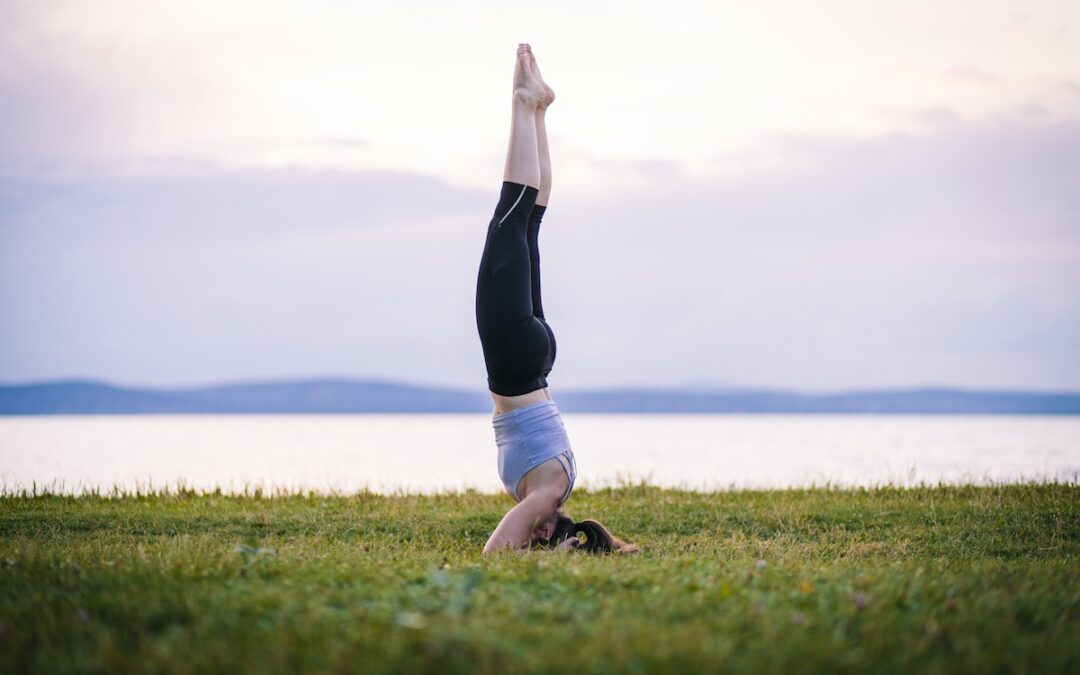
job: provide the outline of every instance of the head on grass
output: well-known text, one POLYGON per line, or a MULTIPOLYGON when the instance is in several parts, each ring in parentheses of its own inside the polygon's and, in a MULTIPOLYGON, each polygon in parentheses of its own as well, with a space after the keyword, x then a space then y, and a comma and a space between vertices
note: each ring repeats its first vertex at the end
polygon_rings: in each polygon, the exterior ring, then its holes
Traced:
POLYGON ((572 537, 576 537, 579 543, 575 548, 590 553, 604 553, 615 552, 628 553, 638 550, 637 546, 626 542, 613 535, 603 524, 591 519, 576 522, 571 516, 560 509, 549 519, 542 522, 534 529, 532 548, 553 548, 572 537))

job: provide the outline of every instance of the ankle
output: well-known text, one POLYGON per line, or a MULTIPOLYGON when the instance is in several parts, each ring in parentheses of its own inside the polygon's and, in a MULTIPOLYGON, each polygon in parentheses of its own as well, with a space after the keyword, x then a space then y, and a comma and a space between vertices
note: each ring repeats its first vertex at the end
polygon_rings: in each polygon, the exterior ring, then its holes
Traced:
POLYGON ((540 102, 540 98, 535 91, 527 88, 516 88, 513 92, 513 106, 520 107, 536 110, 540 102))

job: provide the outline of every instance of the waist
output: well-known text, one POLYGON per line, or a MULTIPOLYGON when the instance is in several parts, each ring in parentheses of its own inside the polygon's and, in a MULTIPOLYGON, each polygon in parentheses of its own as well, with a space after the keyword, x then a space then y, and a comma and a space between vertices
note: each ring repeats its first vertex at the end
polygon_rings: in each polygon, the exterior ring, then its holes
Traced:
POLYGON ((491 392, 495 407, 495 415, 505 414, 534 404, 551 400, 544 387, 524 394, 513 396, 506 396, 491 392))
POLYGON ((550 400, 539 401, 504 413, 495 414, 492 419, 492 424, 496 430, 507 430, 531 427, 544 424, 550 420, 557 419, 561 424, 561 415, 554 401, 550 400))

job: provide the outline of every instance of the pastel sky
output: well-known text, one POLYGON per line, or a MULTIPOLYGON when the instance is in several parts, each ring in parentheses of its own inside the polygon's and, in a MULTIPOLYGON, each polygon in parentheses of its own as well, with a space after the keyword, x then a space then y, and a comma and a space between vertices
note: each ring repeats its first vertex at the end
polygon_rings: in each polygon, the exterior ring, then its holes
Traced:
POLYGON ((542 234, 545 307, 560 343, 552 387, 663 386, 760 386, 812 390, 939 385, 985 388, 1080 389, 1080 4, 1073 1, 754 2, 369 2, 274 0, 0 0, 0 382, 91 376, 125 384, 179 385, 286 377, 349 376, 482 388, 485 375, 472 313, 477 262, 499 185, 509 122, 510 80, 516 43, 529 40, 558 99, 548 114, 556 185, 542 234))

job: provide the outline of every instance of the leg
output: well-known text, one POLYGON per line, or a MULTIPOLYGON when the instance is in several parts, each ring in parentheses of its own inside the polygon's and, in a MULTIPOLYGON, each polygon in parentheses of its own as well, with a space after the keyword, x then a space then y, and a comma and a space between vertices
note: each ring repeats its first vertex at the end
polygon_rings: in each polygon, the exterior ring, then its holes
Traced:
POLYGON ((503 397, 519 396, 547 387, 545 375, 550 371, 555 349, 549 331, 543 320, 535 316, 532 299, 531 260, 528 242, 528 224, 537 194, 536 187, 504 181, 498 205, 488 227, 487 236, 478 274, 476 297, 476 319, 488 373, 489 390, 503 397))
POLYGON ((530 51, 530 66, 535 79, 541 84, 544 90, 544 97, 536 107, 535 120, 540 171, 539 193, 536 204, 545 208, 549 201, 552 183, 551 161, 546 130, 546 110, 556 98, 553 90, 544 82, 539 70, 535 57, 530 51))
POLYGON ((520 45, 514 79, 514 96, 511 135, 500 199, 489 226, 477 282, 476 318, 488 372, 489 390, 501 396, 520 396, 546 387, 546 374, 550 371, 554 348, 549 327, 534 315, 533 305, 532 260, 529 247, 529 221, 537 196, 541 177, 536 122, 536 109, 544 94, 544 89, 532 75, 528 45, 520 45))
MULTIPOLYGON (((530 215, 528 227, 528 242, 530 254, 533 314, 540 319, 544 320, 540 278, 540 261, 538 245, 538 231, 550 196, 552 185, 552 172, 548 141, 546 131, 546 111, 556 97, 553 91, 543 80, 535 57, 530 51, 530 67, 535 78, 543 87, 545 95, 536 108, 535 119, 540 175, 539 189, 536 203, 530 215)), ((553 333, 551 339, 554 344, 553 333)))
POLYGON ((540 319, 544 319, 542 300, 540 276, 540 260, 538 244, 538 232, 546 207, 537 203, 532 209, 529 216, 527 231, 527 243, 529 251, 532 311, 533 315, 540 319))
POLYGON ((534 75, 531 66, 532 57, 529 45, 523 43, 518 47, 514 78, 511 130, 504 171, 503 180, 536 188, 540 187, 541 175, 536 123, 537 108, 544 97, 544 88, 534 75))
POLYGON ((539 165, 540 169, 539 192, 537 204, 541 206, 546 206, 550 197, 551 189, 551 163, 547 138, 545 118, 546 108, 538 108, 535 114, 535 125, 537 134, 539 165))

